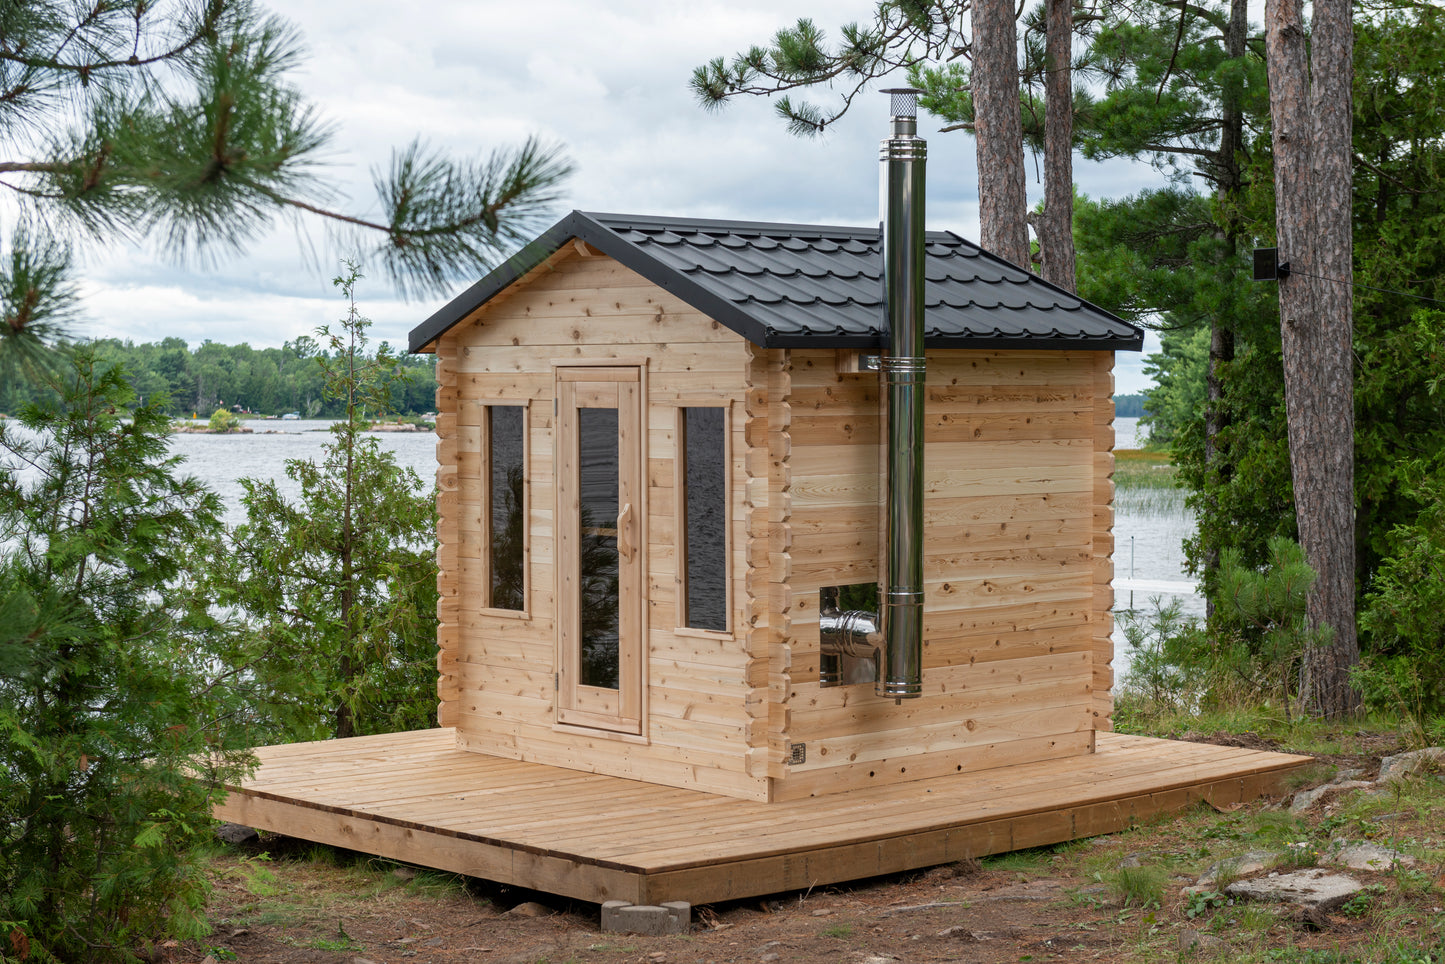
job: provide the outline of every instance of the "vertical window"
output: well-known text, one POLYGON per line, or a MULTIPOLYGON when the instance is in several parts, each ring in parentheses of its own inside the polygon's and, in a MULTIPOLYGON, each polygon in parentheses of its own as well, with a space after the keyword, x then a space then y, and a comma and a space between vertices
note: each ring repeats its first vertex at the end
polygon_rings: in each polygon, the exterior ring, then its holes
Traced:
POLYGON ((484 406, 483 413, 483 442, 486 462, 484 518, 487 532, 487 608, 525 611, 526 553, 526 529, 525 442, 526 406, 484 406))
POLYGON ((715 407, 685 407, 680 410, 678 518, 679 526, 679 624, 686 628, 720 632, 728 631, 729 593, 727 538, 728 506, 727 408, 715 407))
POLYGON ((580 530, 578 585, 581 597, 580 630, 581 647, 579 680, 583 685, 618 690, 621 653, 619 523, 621 457, 619 431, 619 413, 616 408, 578 408, 578 506, 580 530))

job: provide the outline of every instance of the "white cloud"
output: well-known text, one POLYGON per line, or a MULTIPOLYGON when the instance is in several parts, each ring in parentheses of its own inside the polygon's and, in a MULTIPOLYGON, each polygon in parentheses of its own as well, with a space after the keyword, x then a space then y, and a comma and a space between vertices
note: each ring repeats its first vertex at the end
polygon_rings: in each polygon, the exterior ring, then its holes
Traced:
MULTIPOLYGON (((638 0, 553 0, 544 7, 488 0, 438 0, 420 5, 368 0, 289 0, 274 7, 302 31, 311 55, 295 79, 337 128, 332 153, 319 172, 350 213, 375 214, 370 169, 387 165, 392 150, 418 137, 456 156, 480 157, 534 133, 563 144, 578 168, 568 186, 566 206, 600 211, 865 225, 877 218, 876 147, 886 128, 886 98, 867 92, 825 137, 809 140, 789 136, 766 99, 743 99, 713 113, 699 108, 686 85, 694 67, 717 55, 728 57, 807 15, 832 36, 843 22, 869 19, 876 0, 696 0, 685 4, 638 0)), ((218 253, 204 270, 175 266, 147 251, 109 250, 91 253, 86 269, 88 332, 140 341, 168 336, 276 346, 339 316, 341 307, 329 283, 343 254, 322 224, 310 223, 299 232, 287 223, 269 232, 242 256, 218 253)), ((974 143, 965 133, 935 134, 926 118, 922 132, 930 140, 929 223, 976 239, 978 232, 974 143)), ((443 301, 403 302, 394 297, 377 270, 358 288, 364 311, 376 320, 375 336, 397 343, 443 301)), ((1080 189, 1093 196, 1118 196, 1159 180, 1146 166, 1113 161, 1107 166, 1076 162, 1080 189)), ((1142 382, 1137 357, 1120 355, 1119 391, 1142 382)), ((1031 198, 1041 189, 1031 178, 1031 198)))

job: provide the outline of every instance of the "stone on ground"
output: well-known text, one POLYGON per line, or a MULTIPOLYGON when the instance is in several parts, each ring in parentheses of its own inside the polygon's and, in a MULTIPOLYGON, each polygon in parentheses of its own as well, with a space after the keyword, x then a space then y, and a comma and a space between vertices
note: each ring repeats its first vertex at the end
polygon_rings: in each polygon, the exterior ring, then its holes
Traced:
POLYGON ((1272 873, 1265 877, 1235 882, 1225 888, 1225 894, 1236 898, 1286 903, 1317 911, 1328 911, 1343 904, 1363 889, 1363 884, 1353 878, 1318 868, 1312 868, 1290 873, 1272 873))
POLYGON ((239 845, 253 842, 259 840, 258 832, 252 828, 233 823, 223 823, 216 827, 216 836, 225 843, 233 845, 239 845))
POLYGON ((1353 843, 1337 838, 1321 856, 1320 861, 1327 865, 1356 870, 1383 871, 1392 869, 1396 866, 1411 867, 1416 863, 1414 858, 1395 850, 1367 842, 1353 843))
POLYGON ((1206 870, 1196 882, 1196 886, 1205 887, 1214 884, 1222 877, 1239 878, 1249 876, 1271 868, 1279 861, 1280 855, 1271 851, 1256 850, 1219 861, 1206 870))
POLYGON ((691 906, 688 902, 676 901, 665 902, 659 906, 647 905, 634 905, 626 901, 614 900, 603 903, 601 911, 601 928, 603 932, 659 936, 683 934, 689 932, 691 921, 691 906))
POLYGON ((1301 813, 1327 798, 1349 790, 1366 789, 1372 788, 1374 783, 1366 781, 1348 780, 1328 784, 1312 789, 1301 791, 1295 795, 1290 808, 1291 812, 1301 813))
POLYGON ((1445 747, 1431 747, 1425 749, 1386 757, 1382 760, 1378 781, 1382 783, 1398 781, 1432 767, 1441 770, 1445 770, 1445 747))

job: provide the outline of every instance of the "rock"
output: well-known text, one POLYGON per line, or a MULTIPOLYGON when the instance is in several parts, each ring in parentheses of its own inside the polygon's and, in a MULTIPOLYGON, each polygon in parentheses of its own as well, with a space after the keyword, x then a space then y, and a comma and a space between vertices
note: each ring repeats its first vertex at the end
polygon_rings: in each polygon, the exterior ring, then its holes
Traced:
POLYGON ((764 964, 771 964, 771 962, 778 961, 781 959, 781 955, 775 952, 770 952, 761 956, 760 961, 764 964))
POLYGON ((834 912, 830 909, 822 908, 812 911, 812 916, 817 917, 822 917, 831 915, 834 912))
POLYGON ((1235 882, 1225 889, 1225 895, 1238 898, 1293 904, 1312 911, 1327 911, 1343 904, 1363 889, 1363 884, 1353 878, 1318 868, 1282 874, 1272 873, 1265 877, 1235 882))
POLYGON ((1140 853, 1132 853, 1120 860, 1117 865, 1117 869, 1130 869, 1139 868, 1143 866, 1140 853))
POLYGON ((1310 790, 1299 791, 1294 798, 1290 807, 1291 812, 1300 813, 1305 811, 1328 798, 1350 790, 1365 789, 1373 789, 1374 783, 1365 781, 1348 780, 1329 784, 1310 790))
POLYGON ((1210 889, 1222 876, 1236 879, 1250 876, 1271 868, 1280 860, 1279 855, 1270 851, 1250 851, 1243 854, 1216 862, 1201 875, 1196 882, 1195 887, 1210 889))
POLYGON ((216 836, 225 843, 232 845, 240 845, 258 841, 260 835, 253 829, 236 823, 222 823, 216 829, 216 836))
POLYGON ((1227 942, 1211 935, 1203 934, 1193 929, 1187 929, 1180 932, 1178 936, 1178 948, 1181 954, 1193 954, 1216 955, 1228 949, 1229 946, 1227 942))
POLYGON ((1395 850, 1370 843, 1350 843, 1344 840, 1335 840, 1321 857, 1321 862, 1327 865, 1366 871, 1383 871, 1392 869, 1396 866, 1411 867, 1416 863, 1414 858, 1395 850))
POLYGON ((536 902, 525 902, 514 907, 506 912, 506 916, 533 918, 537 918, 550 915, 552 911, 546 906, 536 902))
POLYGON ((1445 769, 1445 747, 1431 747, 1425 749, 1386 757, 1382 760, 1378 781, 1382 783, 1393 782, 1404 779, 1429 768, 1445 769))

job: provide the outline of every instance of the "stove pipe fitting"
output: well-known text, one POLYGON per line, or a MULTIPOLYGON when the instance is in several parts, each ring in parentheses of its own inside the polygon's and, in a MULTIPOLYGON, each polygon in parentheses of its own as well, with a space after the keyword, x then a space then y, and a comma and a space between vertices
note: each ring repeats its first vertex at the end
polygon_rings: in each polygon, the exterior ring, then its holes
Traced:
POLYGON ((887 409, 884 500, 884 577, 879 584, 881 643, 875 689, 881 697, 916 698, 922 693, 923 587, 923 503, 925 370, 924 343, 925 218, 924 213, 926 142, 916 135, 917 89, 902 88, 883 91, 891 95, 891 136, 881 142, 882 188, 883 284, 890 336, 888 355, 882 359, 880 373, 887 409))

